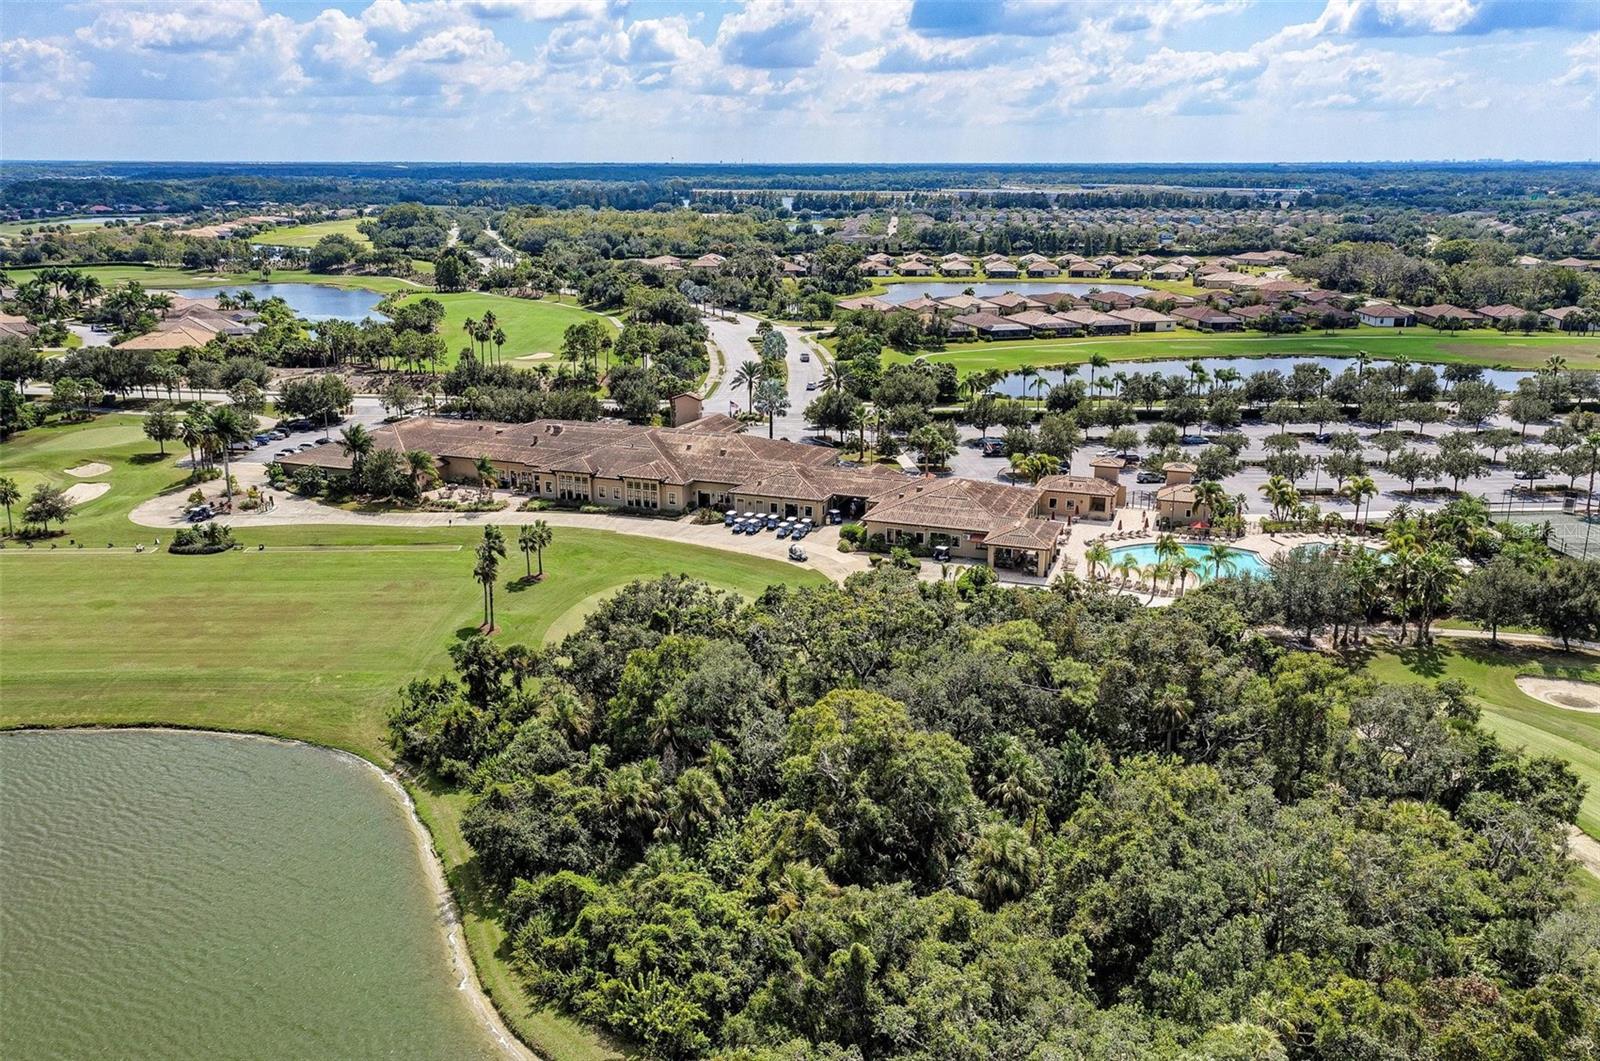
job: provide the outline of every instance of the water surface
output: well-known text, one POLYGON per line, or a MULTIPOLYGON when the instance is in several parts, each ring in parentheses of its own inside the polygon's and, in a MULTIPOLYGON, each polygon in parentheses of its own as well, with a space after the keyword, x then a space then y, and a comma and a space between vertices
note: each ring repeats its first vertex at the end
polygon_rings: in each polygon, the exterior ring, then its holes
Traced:
POLYGON ((487 1058, 499 1056, 488 1032, 477 1024, 452 975, 434 898, 402 804, 375 770, 349 757, 305 746, 256 739, 159 731, 68 731, 0 734, 0 1058, 487 1058))
POLYGON ((298 316, 311 321, 334 319, 358 322, 366 317, 377 316, 376 306, 383 296, 375 292, 357 288, 345 288, 313 283, 243 283, 181 289, 177 294, 190 298, 213 298, 224 292, 234 295, 241 291, 251 291, 259 301, 274 297, 283 299, 298 316))

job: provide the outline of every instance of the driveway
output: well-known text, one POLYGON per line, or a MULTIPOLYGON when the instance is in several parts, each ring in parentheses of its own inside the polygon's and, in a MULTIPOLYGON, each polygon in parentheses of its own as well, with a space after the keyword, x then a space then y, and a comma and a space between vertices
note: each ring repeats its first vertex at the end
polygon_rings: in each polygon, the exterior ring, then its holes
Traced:
MULTIPOLYGON (((761 321, 749 315, 738 314, 728 319, 707 318, 712 342, 720 353, 720 359, 713 353, 712 371, 707 380, 705 411, 735 415, 748 409, 749 394, 734 382, 734 377, 743 362, 757 359, 757 349, 751 341, 761 321)), ((811 335, 793 326, 783 325, 776 327, 787 342, 788 412, 776 418, 773 425, 773 437, 799 441, 812 435, 804 419, 804 408, 819 395, 821 389, 807 390, 807 384, 819 387, 826 367, 826 352, 811 335), (801 361, 802 350, 810 354, 809 361, 801 361)), ((749 432, 760 433, 753 425, 749 432)))

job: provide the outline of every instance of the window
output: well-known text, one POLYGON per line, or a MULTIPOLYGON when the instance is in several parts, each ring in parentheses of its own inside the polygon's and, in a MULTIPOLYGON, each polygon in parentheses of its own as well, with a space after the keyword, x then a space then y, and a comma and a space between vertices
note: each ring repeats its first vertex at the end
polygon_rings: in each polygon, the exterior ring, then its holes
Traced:
POLYGON ((659 486, 657 482, 628 479, 624 481, 623 499, 626 506, 653 510, 659 508, 659 486))

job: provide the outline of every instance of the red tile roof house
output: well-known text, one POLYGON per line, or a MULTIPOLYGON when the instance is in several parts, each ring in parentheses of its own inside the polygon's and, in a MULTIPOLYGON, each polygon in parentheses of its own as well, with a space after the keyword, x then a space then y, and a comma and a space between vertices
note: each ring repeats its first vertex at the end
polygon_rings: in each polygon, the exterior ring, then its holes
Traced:
POLYGON ((1014 292, 1006 292, 1000 295, 991 296, 986 300, 999 313, 1003 315, 1029 310, 1043 310, 1047 308, 1044 304, 1014 292))
POLYGON ((1079 326, 1071 321, 1056 315, 1038 310, 1026 310, 1009 316, 1005 319, 1027 326, 1034 335, 1042 337, 1056 337, 1077 331, 1079 326))
POLYGON ((1172 314, 1182 326, 1205 332, 1238 331, 1243 329, 1243 323, 1239 318, 1207 306, 1176 308, 1172 314))
POLYGON ((723 256, 713 253, 708 253, 689 263, 689 268, 704 271, 714 271, 720 269, 726 260, 723 256))
POLYGON ((1070 293, 1061 291, 1030 291, 1027 297, 1045 306, 1052 311, 1077 308, 1085 305, 1082 299, 1070 293))
POLYGON ((997 261, 985 264, 985 274, 992 278, 1015 278, 1020 274, 1016 265, 1008 261, 997 261))
POLYGON ((899 269, 901 275, 920 277, 932 276, 935 271, 933 266, 922 262, 914 261, 901 262, 899 269))
POLYGON ((1135 303, 1134 297, 1124 292, 1118 291, 1101 291, 1088 293, 1084 300, 1092 307, 1103 312, 1109 312, 1113 310, 1131 308, 1135 303))
POLYGON ((1600 262, 1585 260, 1574 257, 1568 257, 1548 263, 1552 266, 1570 268, 1582 271, 1600 269, 1600 262))
POLYGON ((1057 315, 1062 319, 1094 335, 1121 334, 1131 334, 1134 328, 1133 324, 1129 321, 1094 310, 1069 310, 1057 315))
POLYGON ((1473 311, 1448 304, 1436 304, 1430 306, 1418 307, 1415 312, 1418 322, 1435 328, 1446 327, 1453 323, 1456 327, 1477 327, 1485 324, 1485 319, 1473 311))
POLYGON ((639 260, 639 264, 643 266, 657 268, 667 271, 680 271, 684 264, 682 259, 672 255, 661 255, 639 260))
POLYGON ((1384 303, 1374 303, 1356 308, 1355 312, 1360 323, 1374 327, 1400 328, 1413 326, 1416 322, 1416 314, 1408 309, 1384 303))
POLYGON ((1176 326, 1176 319, 1166 314, 1143 307, 1112 310, 1109 315, 1128 322, 1134 326, 1136 332, 1151 332, 1172 331, 1176 326))
POLYGON ((1158 303, 1170 303, 1174 308, 1197 305, 1199 300, 1192 296, 1164 291, 1157 291, 1137 297, 1135 304, 1155 309, 1158 303))
POLYGON ((970 327, 980 336, 987 339, 1022 339, 1031 337, 1031 329, 1025 325, 1012 322, 1009 318, 990 312, 979 312, 953 317, 953 323, 970 327))
POLYGON ((1294 312, 1281 310, 1274 304, 1264 304, 1260 304, 1234 307, 1228 312, 1253 326, 1262 318, 1276 314, 1285 323, 1295 324, 1301 322, 1302 318, 1294 312))
POLYGON ((1520 318, 1526 311, 1520 307, 1508 304, 1500 304, 1480 307, 1476 312, 1481 316, 1487 318, 1491 323, 1498 324, 1503 321, 1514 321, 1520 318))
POLYGON ((1600 331, 1600 322, 1597 322, 1595 314, 1575 306, 1567 306, 1544 310, 1540 315, 1542 320, 1563 331, 1588 333, 1600 331))

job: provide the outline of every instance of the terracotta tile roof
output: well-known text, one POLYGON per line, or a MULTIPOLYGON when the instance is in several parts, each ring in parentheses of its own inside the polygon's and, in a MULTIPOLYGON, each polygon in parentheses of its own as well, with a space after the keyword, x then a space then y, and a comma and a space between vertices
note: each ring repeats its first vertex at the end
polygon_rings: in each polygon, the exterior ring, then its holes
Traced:
MULTIPOLYGON (((1118 489, 1118 484, 1097 477, 1062 474, 1045 477, 1038 485, 1041 490, 1074 493, 1084 493, 1114 496, 1118 489)), ((1121 467, 1120 459, 1115 466, 1121 467)))

